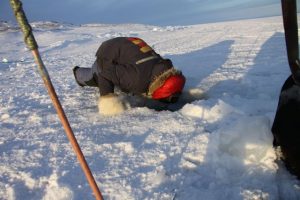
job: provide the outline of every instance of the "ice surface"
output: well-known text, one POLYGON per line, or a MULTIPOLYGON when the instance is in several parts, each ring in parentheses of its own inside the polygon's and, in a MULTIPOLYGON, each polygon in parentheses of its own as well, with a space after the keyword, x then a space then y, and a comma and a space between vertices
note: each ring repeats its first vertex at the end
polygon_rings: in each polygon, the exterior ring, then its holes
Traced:
MULTIPOLYGON (((280 162, 275 162, 276 157, 272 145, 272 135, 270 129, 276 109, 281 86, 290 73, 288 68, 281 17, 268 18, 187 26, 165 27, 129 24, 112 25, 94 24, 79 26, 42 22, 33 25, 41 54, 72 127, 105 199, 179 199, 184 200, 213 199, 300 199, 300 189, 299 182, 287 172, 280 162), (97 108, 98 90, 94 88, 80 88, 73 79, 72 68, 76 65, 89 68, 95 60, 94 55, 101 42, 116 36, 126 36, 141 37, 163 56, 171 59, 177 68, 181 69, 187 78, 187 88, 205 92, 209 98, 193 101, 176 112, 164 111, 160 112, 143 107, 131 108, 121 115, 113 117, 100 117, 97 108)), ((0 199, 93 199, 93 196, 55 112, 34 64, 31 54, 25 47, 21 33, 15 27, 4 24, 0 34, 0 96, 0 199)))

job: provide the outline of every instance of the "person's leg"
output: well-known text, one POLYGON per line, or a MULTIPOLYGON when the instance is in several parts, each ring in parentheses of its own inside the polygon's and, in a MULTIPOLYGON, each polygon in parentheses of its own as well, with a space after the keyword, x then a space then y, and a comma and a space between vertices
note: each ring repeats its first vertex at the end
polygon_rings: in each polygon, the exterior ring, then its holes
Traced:
POLYGON ((75 79, 78 84, 79 85, 83 87, 83 86, 87 86, 98 87, 98 86, 95 80, 93 75, 93 71, 92 68, 82 68, 77 66, 73 68, 73 71, 75 79))

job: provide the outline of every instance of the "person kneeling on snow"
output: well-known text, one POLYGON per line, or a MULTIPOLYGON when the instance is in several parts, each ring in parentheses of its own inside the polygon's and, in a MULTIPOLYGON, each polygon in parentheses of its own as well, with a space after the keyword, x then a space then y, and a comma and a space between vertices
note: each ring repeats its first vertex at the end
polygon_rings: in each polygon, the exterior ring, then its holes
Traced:
POLYGON ((96 60, 91 68, 82 68, 77 66, 72 69, 77 83, 81 86, 90 86, 99 87, 100 93, 100 97, 98 103, 99 113, 105 115, 113 115, 121 113, 126 109, 123 101, 114 92, 115 85, 125 93, 129 93, 146 96, 146 97, 151 99, 169 103, 173 103, 176 102, 183 89, 185 82, 185 78, 181 71, 174 68, 171 60, 163 58, 158 54, 145 42, 142 39, 133 37, 117 37, 103 42, 96 53, 96 60))

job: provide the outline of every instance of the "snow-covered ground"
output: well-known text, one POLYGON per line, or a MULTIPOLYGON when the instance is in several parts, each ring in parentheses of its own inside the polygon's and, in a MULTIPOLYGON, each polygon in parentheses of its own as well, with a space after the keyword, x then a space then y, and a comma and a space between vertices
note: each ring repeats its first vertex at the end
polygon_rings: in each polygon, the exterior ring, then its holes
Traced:
MULTIPOLYGON (((238 199, 300 199, 300 184, 295 177, 289 174, 280 162, 275 161, 276 157, 272 145, 272 134, 270 130, 276 109, 281 86, 289 74, 281 16, 268 18, 187 26, 175 26, 163 27, 129 24, 114 25, 88 24, 80 26, 42 22, 33 24, 35 36, 39 44, 39 49, 65 111, 76 136, 103 195, 105 199, 147 200, 154 199, 161 200, 238 199), (146 108, 131 108, 121 115, 113 117, 103 117, 98 114, 97 106, 98 92, 97 88, 79 88, 73 78, 72 67, 76 65, 88 68, 94 61, 94 55, 101 42, 116 36, 128 36, 141 37, 159 53, 165 57, 171 58, 174 64, 187 76, 187 88, 199 88, 206 92, 208 99, 198 100, 186 105, 176 112, 164 111, 159 112, 146 108)), ((1 23, 0 32, 0 154, 0 199, 76 199, 93 199, 92 192, 78 163, 37 71, 31 53, 24 47, 22 34, 14 27, 6 23, 1 23)))

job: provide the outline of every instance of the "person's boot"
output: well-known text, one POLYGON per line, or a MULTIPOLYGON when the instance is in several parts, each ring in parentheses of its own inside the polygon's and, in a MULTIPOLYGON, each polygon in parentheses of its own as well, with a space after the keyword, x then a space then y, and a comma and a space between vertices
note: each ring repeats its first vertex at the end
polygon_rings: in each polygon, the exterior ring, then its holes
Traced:
POLYGON ((77 78, 76 77, 76 70, 80 68, 77 66, 76 65, 73 69, 73 71, 74 77, 76 81, 79 86, 84 87, 84 85, 78 82, 77 78))

